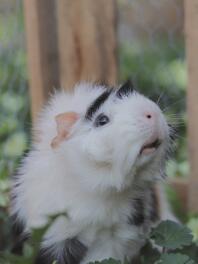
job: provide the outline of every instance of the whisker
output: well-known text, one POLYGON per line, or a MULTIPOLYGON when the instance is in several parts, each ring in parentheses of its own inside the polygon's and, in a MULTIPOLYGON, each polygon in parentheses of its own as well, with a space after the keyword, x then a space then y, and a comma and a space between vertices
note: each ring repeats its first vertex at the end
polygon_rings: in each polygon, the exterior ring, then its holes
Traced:
POLYGON ((161 110, 164 112, 165 112, 173 106, 182 102, 186 102, 184 101, 187 99, 184 98, 180 99, 173 103, 161 110))
POLYGON ((171 119, 169 120, 170 119, 167 120, 169 124, 174 125, 185 125, 185 122, 181 120, 180 121, 178 120, 171 119))
POLYGON ((181 114, 165 114, 165 116, 167 120, 168 123, 172 125, 179 126, 185 126, 185 120, 183 115, 181 114))
POLYGON ((166 91, 162 91, 159 96, 156 103, 159 107, 160 100, 162 99, 162 98, 165 92, 166 91))

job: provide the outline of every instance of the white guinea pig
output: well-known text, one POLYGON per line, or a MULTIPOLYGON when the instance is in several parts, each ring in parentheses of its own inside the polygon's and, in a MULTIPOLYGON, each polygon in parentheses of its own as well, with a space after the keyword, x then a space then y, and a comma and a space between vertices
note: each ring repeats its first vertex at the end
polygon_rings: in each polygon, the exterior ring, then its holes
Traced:
POLYGON ((165 175, 164 171, 166 154, 170 146, 170 130, 163 114, 156 104, 134 90, 131 83, 127 82, 117 89, 111 89, 105 86, 86 83, 78 84, 71 93, 57 92, 43 111, 35 127, 36 138, 31 151, 23 161, 14 182, 12 191, 13 197, 11 211, 16 220, 24 226, 24 233, 30 233, 31 229, 46 224, 50 215, 66 212, 68 217, 59 216, 47 232, 41 244, 41 250, 36 262, 49 264, 56 260, 60 264, 83 264, 93 261, 114 258, 122 261, 126 258, 132 260, 138 253, 150 228, 160 220, 171 217, 167 204, 162 197, 163 193, 158 183, 165 175))

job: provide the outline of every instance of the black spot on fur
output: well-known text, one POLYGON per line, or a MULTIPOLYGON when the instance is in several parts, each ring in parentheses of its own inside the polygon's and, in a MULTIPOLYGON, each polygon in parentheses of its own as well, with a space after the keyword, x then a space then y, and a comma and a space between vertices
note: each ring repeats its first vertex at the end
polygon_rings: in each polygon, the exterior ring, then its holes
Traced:
POLYGON ((119 89, 116 93, 116 96, 121 99, 124 97, 122 96, 128 96, 133 93, 134 90, 134 86, 132 82, 130 81, 132 80, 129 80, 125 82, 119 89))
POLYGON ((145 211, 144 204, 142 200, 143 199, 138 198, 133 201, 134 214, 129 218, 129 223, 133 225, 139 226, 143 224, 145 220, 145 216, 144 211, 145 211))
POLYGON ((112 91, 113 90, 109 89, 105 91, 97 98, 95 100, 90 106, 87 111, 85 117, 85 119, 90 120, 91 120, 94 114, 95 114, 108 98, 112 91))
POLYGON ((57 259, 50 254, 50 249, 46 250, 41 250, 35 262, 35 264, 49 264, 53 263, 53 261, 57 260, 57 263, 60 264, 78 264, 81 262, 87 251, 87 250, 86 246, 81 243, 77 238, 70 238, 72 239, 67 239, 64 244, 64 246, 63 255, 59 258, 61 259, 57 259))

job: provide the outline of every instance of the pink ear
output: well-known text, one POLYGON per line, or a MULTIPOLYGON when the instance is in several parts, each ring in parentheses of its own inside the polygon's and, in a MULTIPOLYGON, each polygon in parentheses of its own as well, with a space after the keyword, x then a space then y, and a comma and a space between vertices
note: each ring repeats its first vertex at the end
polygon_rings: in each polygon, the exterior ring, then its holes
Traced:
POLYGON ((57 136, 52 140, 51 145, 52 148, 57 148, 61 142, 67 139, 70 135, 70 131, 72 127, 76 122, 79 118, 79 116, 77 113, 73 112, 65 112, 67 113, 62 113, 56 116, 55 118, 57 126, 57 136))

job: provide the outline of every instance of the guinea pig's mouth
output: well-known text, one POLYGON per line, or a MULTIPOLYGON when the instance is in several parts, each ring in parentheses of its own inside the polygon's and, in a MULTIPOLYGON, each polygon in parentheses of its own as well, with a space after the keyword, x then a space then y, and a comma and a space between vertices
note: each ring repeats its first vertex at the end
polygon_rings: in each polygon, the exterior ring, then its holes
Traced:
POLYGON ((161 144, 162 142, 158 139, 155 140, 150 143, 146 144, 141 148, 140 153, 141 154, 147 154, 145 155, 152 153, 157 150, 157 149, 161 144))

